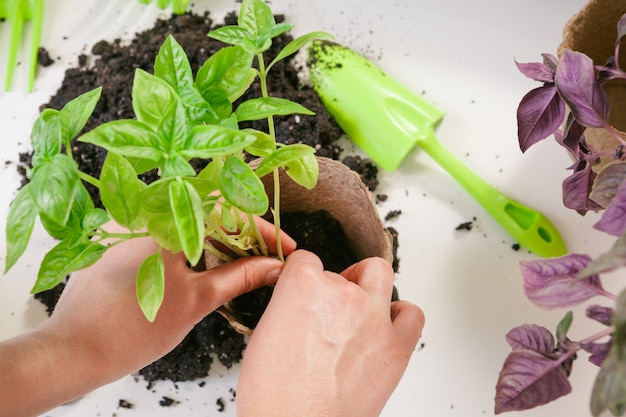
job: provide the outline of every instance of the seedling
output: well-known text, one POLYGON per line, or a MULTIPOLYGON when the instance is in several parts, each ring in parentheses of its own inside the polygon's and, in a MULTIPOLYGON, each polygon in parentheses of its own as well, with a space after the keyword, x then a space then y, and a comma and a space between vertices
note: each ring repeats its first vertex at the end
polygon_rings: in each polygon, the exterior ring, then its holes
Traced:
POLYGON ((554 133, 557 142, 569 152, 575 161, 571 167, 572 173, 563 183, 563 204, 583 214, 590 210, 604 211, 595 228, 618 238, 612 249, 596 259, 580 254, 570 254, 554 259, 524 261, 521 265, 525 293, 532 302, 543 308, 569 308, 599 296, 605 297, 613 306, 589 305, 585 315, 607 327, 580 341, 570 340, 567 334, 573 319, 573 312, 568 312, 558 325, 555 338, 548 329, 535 325, 524 325, 511 330, 506 337, 513 350, 506 359, 496 387, 496 412, 523 410, 544 404, 571 392, 568 377, 578 353, 585 351, 589 353, 589 361, 600 367, 591 396, 590 408, 593 415, 598 416, 607 410, 615 416, 622 416, 626 410, 626 289, 618 295, 605 291, 599 275, 626 265, 626 185, 626 164, 623 150, 626 138, 609 123, 610 105, 604 88, 611 83, 626 79, 626 74, 619 64, 619 50, 626 31, 626 14, 618 21, 615 54, 604 66, 598 66, 585 54, 565 49, 560 59, 550 54, 543 54, 543 63, 517 63, 521 73, 543 84, 528 93, 521 101, 518 110, 519 144, 522 152, 554 133), (613 136, 614 149, 597 149, 584 138, 587 128, 603 128, 613 136))
MULTIPOLYGON (((311 189, 317 182, 318 168, 313 147, 301 144, 284 145, 276 142, 272 117, 297 113, 308 115, 314 114, 296 102, 269 96, 267 89, 267 72, 277 62, 296 52, 311 39, 330 36, 319 31, 292 40, 267 66, 263 57, 275 37, 291 29, 292 25, 275 22, 271 9, 261 0, 243 0, 237 25, 224 27, 208 35, 231 44, 209 57, 194 77, 185 52, 172 36, 167 38, 156 57, 153 75, 138 68, 133 81, 132 101, 136 119, 110 121, 82 135, 82 130, 95 107, 101 92, 99 88, 77 97, 60 110, 45 109, 34 125, 31 136, 33 155, 30 182, 20 190, 11 206, 7 223, 7 252, 5 273, 15 264, 26 248, 37 216, 51 236, 61 241, 44 256, 33 290, 34 294, 52 288, 70 273, 93 264, 112 246, 100 243, 105 239, 115 239, 113 245, 135 238, 150 236, 159 244, 159 251, 144 261, 137 277, 137 293, 140 306, 148 319, 154 320, 164 295, 164 270, 161 251, 184 252, 191 265, 196 265, 207 250, 227 262, 234 257, 270 254, 256 226, 254 216, 268 212, 269 201, 260 178, 284 168, 295 183, 311 189), (72 157, 71 144, 74 139, 103 147, 108 153, 98 179, 80 171, 72 157), (263 96, 233 105, 258 77, 263 96), (269 132, 238 128, 241 121, 268 119, 269 132), (86 182, 98 189, 104 208, 96 208, 85 187, 86 182), (264 158, 254 171, 244 160, 244 152, 264 158), (124 233, 109 233, 105 226, 111 219, 129 230, 124 233), (189 162, 192 158, 211 159, 210 163, 198 173, 189 162), (137 176, 156 169, 159 179, 148 185, 137 176), (252 65, 256 57, 258 69, 252 65)), ((281 259, 280 231, 279 182, 274 181, 276 199, 272 208, 278 241, 276 252, 281 259)))
MULTIPOLYGON (((187 7, 191 0, 157 0, 157 6, 162 9, 167 8, 172 3, 172 9, 173 13, 178 14, 182 14, 186 12, 187 7)), ((153 0, 138 0, 143 4, 150 4, 153 0)))

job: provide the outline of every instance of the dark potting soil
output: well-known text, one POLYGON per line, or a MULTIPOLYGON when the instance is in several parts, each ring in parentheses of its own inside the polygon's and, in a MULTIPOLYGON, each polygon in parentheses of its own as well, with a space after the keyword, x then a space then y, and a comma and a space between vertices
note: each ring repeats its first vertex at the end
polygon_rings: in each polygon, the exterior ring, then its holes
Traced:
MULTIPOLYGON (((168 35, 172 34, 188 54, 194 73, 207 58, 224 45, 206 36, 215 27, 208 13, 201 15, 189 13, 164 20, 157 20, 152 28, 138 34, 128 43, 118 39, 111 42, 101 41, 94 45, 90 54, 80 55, 77 66, 67 70, 61 86, 57 92, 42 109, 47 107, 59 109, 70 100, 91 89, 102 86, 102 96, 84 131, 90 130, 107 121, 124 118, 134 118, 131 100, 132 78, 137 67, 152 73, 154 60, 162 43, 168 35)), ((245 344, 244 337, 234 331, 221 315, 213 312, 198 324, 179 346, 163 358, 138 372, 150 383, 157 380, 188 381, 208 375, 214 356, 227 368, 241 360, 245 344)), ((309 87, 302 85, 298 76, 302 69, 291 60, 285 60, 274 66, 268 80, 271 94, 298 102, 316 113, 315 117, 303 116, 280 117, 275 120, 277 139, 284 143, 302 142, 313 146, 318 155, 338 159, 341 149, 336 141, 343 133, 321 103, 316 93, 309 87)), ((340 271, 355 261, 354 255, 338 248, 337 232, 306 229, 316 223, 310 218, 304 219, 293 214, 282 220, 283 228, 298 241, 300 246, 316 251, 330 270, 340 271), (314 235, 318 241, 306 240, 314 235), (338 260, 332 255, 341 255, 338 260)), ((81 170, 98 178, 106 151, 89 144, 75 142, 72 146, 72 151, 81 170)), ((366 184, 373 192, 377 184, 377 168, 369 161, 356 156, 345 160, 345 164, 360 174, 366 184)), ((61 284, 52 290, 36 295, 51 313, 65 285, 61 284)), ((288 35, 281 35, 275 42, 267 57, 272 57, 292 38, 288 35)), ((25 167, 29 165, 31 155, 22 153, 20 169, 25 179, 25 167)), ((224 20, 224 24, 236 24, 236 15, 232 12, 224 20)), ((259 88, 256 84, 243 99, 259 95, 259 88)), ((146 173, 142 179, 149 183, 155 179, 154 173, 146 173)), ((208 161, 192 161, 197 169, 203 168, 208 161)), ((99 205, 99 195, 90 189, 94 202, 99 205)), ((253 122, 252 127, 263 129, 265 122, 253 122)), ((397 233, 392 230, 394 237, 394 253, 397 246, 397 233)), ((397 271, 397 257, 394 266, 397 271)))

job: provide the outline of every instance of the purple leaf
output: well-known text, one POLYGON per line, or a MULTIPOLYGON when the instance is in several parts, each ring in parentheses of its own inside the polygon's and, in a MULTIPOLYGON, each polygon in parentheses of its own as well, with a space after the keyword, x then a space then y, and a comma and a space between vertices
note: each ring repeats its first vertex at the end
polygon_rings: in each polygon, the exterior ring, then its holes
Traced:
POLYGON ((614 236, 621 236, 626 230, 626 184, 623 182, 626 177, 626 164, 620 163, 608 167, 601 172, 594 184, 594 189, 599 188, 596 198, 600 198, 603 202, 610 201, 600 220, 593 227, 614 236), (615 169, 609 170, 616 175, 607 174, 603 179, 604 181, 599 183, 600 176, 615 165, 619 165, 615 169))
POLYGON ((571 386, 561 367, 560 361, 552 360, 536 352, 527 350, 518 350, 510 353, 507 358, 500 373, 496 387, 495 406, 495 414, 504 412, 525 410, 545 404, 571 392, 571 386))
POLYGON ((609 102, 605 93, 596 79, 593 61, 586 55, 566 49, 563 53, 555 77, 555 82, 559 93, 571 109, 577 121, 585 127, 608 127, 609 102))
POLYGON ((513 350, 530 350, 548 356, 553 354, 555 347, 555 341, 553 336, 550 331, 543 327, 536 325, 523 325, 514 328, 507 333, 506 340, 513 350))
POLYGON ((557 142, 559 143, 571 152, 573 158, 577 160, 579 159, 581 153, 580 144, 586 128, 578 123, 570 112, 567 119, 563 135, 559 137, 557 135, 557 142))
POLYGON ((517 68, 526 76, 536 81, 547 83, 554 83, 554 79, 555 75, 556 67, 553 63, 555 62, 549 59, 546 64, 546 59, 544 55, 544 63, 535 62, 531 63, 520 63, 515 61, 517 68))
POLYGON ((601 305, 594 304, 587 307, 586 312, 587 317, 607 326, 610 326, 612 322, 614 313, 614 309, 610 307, 601 306, 601 305))
POLYGON ((524 291, 529 300, 541 307, 549 309, 566 307, 576 305, 597 295, 605 294, 601 284, 599 276, 595 275, 584 279, 577 278, 577 274, 585 268, 592 260, 588 255, 569 254, 558 258, 521 261, 520 266, 523 282, 524 291))
POLYGON ((618 189, 626 179, 626 163, 621 162, 609 165, 600 171, 593 184, 593 188, 590 194, 589 198, 604 208, 608 207, 612 200, 618 194, 618 189))
POLYGON ((618 194, 613 199, 611 203, 604 212, 601 218, 593 227, 599 230, 614 236, 621 236, 626 230, 626 187, 620 187, 618 194))
POLYGON ((596 210, 601 209, 601 207, 588 198, 592 185, 596 175, 592 170, 590 164, 587 164, 583 169, 576 172, 564 180, 562 185, 563 189, 563 203, 565 207, 576 210, 579 214, 584 214, 589 210, 596 210))
POLYGON ((597 366, 601 366, 608 354, 612 345, 612 340, 604 343, 588 342, 581 342, 581 348, 591 354, 587 360, 597 366))
POLYGON ((554 85, 539 87, 528 92, 522 99, 517 110, 518 138, 520 149, 524 152, 533 145, 556 131, 563 121, 565 114, 565 106, 554 85))

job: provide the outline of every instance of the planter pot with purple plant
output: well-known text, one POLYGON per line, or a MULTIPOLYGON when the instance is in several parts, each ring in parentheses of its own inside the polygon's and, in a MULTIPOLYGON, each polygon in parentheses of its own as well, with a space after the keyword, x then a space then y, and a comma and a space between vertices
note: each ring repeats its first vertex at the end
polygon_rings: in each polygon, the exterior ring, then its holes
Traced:
POLYGON ((626 173, 625 132, 626 75, 621 47, 626 31, 626 0, 590 0, 580 12, 571 18, 564 31, 564 38, 557 55, 544 53, 542 62, 516 64, 523 74, 541 83, 522 98, 518 110, 518 140, 522 152, 552 135, 573 159, 569 175, 562 183, 563 204, 583 215, 589 211, 601 212, 601 216, 594 228, 616 237, 615 245, 608 251, 595 259, 586 254, 572 253, 558 258, 524 261, 520 264, 525 295, 537 306, 548 309, 566 309, 586 303, 586 316, 604 326, 601 330, 583 339, 571 340, 568 334, 573 318, 572 310, 567 312, 557 326, 555 334, 540 325, 523 325, 513 329, 505 336, 512 350, 506 359, 496 384, 495 413, 533 408, 545 404, 571 392, 572 388, 568 379, 576 358, 586 354, 589 361, 598 366, 598 372, 591 395, 590 412, 596 417, 608 411, 615 416, 622 416, 626 410, 626 290, 615 293, 604 290, 600 274, 626 266, 626 173), (588 302, 599 296, 604 302, 588 302))

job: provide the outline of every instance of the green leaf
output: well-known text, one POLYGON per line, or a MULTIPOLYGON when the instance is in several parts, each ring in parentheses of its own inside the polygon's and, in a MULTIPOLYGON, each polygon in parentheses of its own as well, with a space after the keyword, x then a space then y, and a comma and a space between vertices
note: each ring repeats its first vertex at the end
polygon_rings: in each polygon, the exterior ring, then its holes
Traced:
POLYGON ((82 229, 84 233, 90 233, 101 226, 109 222, 110 218, 106 211, 100 208, 94 208, 85 212, 82 224, 82 229))
POLYGON ((221 217, 221 226, 228 232, 233 233, 237 231, 239 227, 236 219, 232 212, 229 204, 222 204, 222 208, 220 213, 221 217))
POLYGON ((26 184, 18 193, 10 206, 6 222, 6 252, 5 273, 11 269, 24 252, 30 239, 36 218, 38 214, 38 209, 29 190, 30 184, 26 184))
POLYGON ((59 113, 64 142, 67 144, 81 132, 93 112, 102 92, 102 86, 82 94, 69 102, 63 107, 59 113))
POLYGON ((179 237, 177 228, 170 209, 168 212, 155 215, 148 221, 148 230, 151 237, 162 247, 174 253, 182 251, 182 244, 179 237))
POLYGON ((273 26, 276 25, 276 21, 270 7, 261 0, 243 0, 239 9, 239 15, 237 19, 237 24, 249 33, 251 38, 255 41, 259 40, 263 42, 268 38, 268 33, 273 26))
POLYGON ((65 225, 70 215, 73 203, 80 184, 78 169, 75 163, 71 158, 64 154, 57 154, 51 162, 41 165, 35 172, 31 181, 29 189, 33 200, 41 213, 45 214, 51 220, 60 225, 65 225))
POLYGON ((334 39, 334 37, 326 32, 318 31, 316 32, 312 32, 301 36, 295 39, 288 43, 270 63, 267 67, 266 71, 269 71, 272 66, 281 60, 297 52, 309 42, 315 39, 330 40, 334 39))
POLYGON ((185 148, 180 151, 183 156, 187 158, 196 158, 209 159, 218 156, 228 155, 240 152, 247 146, 251 144, 255 141, 255 137, 247 132, 233 129, 217 125, 201 125, 193 127, 189 134, 185 148))
POLYGON ((172 0, 172 10, 174 14, 184 14, 190 1, 191 0, 172 0))
POLYGON ((158 252, 147 257, 143 262, 138 272, 136 283, 136 291, 139 304, 144 314, 148 321, 153 322, 163 301, 165 290, 165 268, 160 249, 158 252))
POLYGON ((133 230, 137 230, 145 225, 137 222, 141 204, 141 190, 146 186, 143 182, 137 178, 135 171, 130 163, 123 157, 114 153, 108 153, 102 167, 100 178, 100 192, 102 203, 107 209, 112 218, 119 224, 124 227, 133 230))
POLYGON ((208 34, 208 36, 219 41, 232 45, 236 45, 242 47, 244 46, 244 40, 248 38, 249 35, 246 29, 236 26, 232 25, 228 25, 211 31, 208 34))
POLYGON ((163 177, 176 177, 193 176, 196 174, 195 170, 189 163, 185 157, 180 154, 176 152, 172 152, 168 154, 163 165, 163 169, 161 175, 163 177))
POLYGON ((261 157, 265 157, 269 155, 275 150, 276 146, 275 140, 272 136, 264 132, 253 129, 243 129, 243 131, 252 135, 255 137, 255 141, 251 144, 245 147, 245 151, 252 155, 261 157))
POLYGON ((200 259, 203 253, 204 235, 204 228, 203 211, 201 199, 196 190, 188 183, 182 180, 177 180, 170 183, 169 189, 171 207, 175 223, 183 250, 190 264, 195 266, 200 259))
POLYGON ((243 48, 236 46, 232 46, 221 49, 211 56, 202 66, 199 70, 196 76, 196 88, 204 99, 210 103, 220 102, 226 100, 231 102, 240 96, 242 91, 248 88, 252 81, 251 77, 253 54, 246 52, 243 48))
POLYGON ((315 153, 314 148, 304 144, 293 144, 279 148, 269 156, 263 159, 263 160, 256 169, 256 173, 260 178, 268 174, 274 170, 281 167, 285 167, 292 162, 303 158, 307 155, 311 155, 315 153))
POLYGON ((286 99, 274 97, 261 97, 245 101, 240 104, 235 112, 238 122, 264 119, 271 116, 281 116, 299 113, 299 114, 314 115, 314 113, 297 103, 286 99))
POLYGON ((567 341, 567 334, 572 324, 573 320, 573 311, 568 311, 558 324, 556 331, 556 337, 559 343, 563 346, 567 341))
POLYGON ((87 213, 94 208, 94 204, 90 195, 82 183, 80 183, 76 192, 68 220, 65 224, 59 224, 55 222, 43 213, 40 213, 40 220, 45 229, 50 236, 60 240, 71 240, 78 241, 84 234, 83 222, 87 213))
POLYGON ((94 144, 103 148, 109 151, 118 153, 125 156, 150 160, 159 162, 163 160, 166 148, 162 146, 160 139, 148 125, 142 122, 135 120, 119 120, 107 122, 95 128, 79 138, 80 141, 94 144))
POLYGON ((300 158, 290 162, 285 165, 285 169, 287 174, 294 182, 307 189, 311 190, 316 186, 319 175, 319 167, 317 159, 314 154, 305 154, 300 158))
POLYGON ((56 286, 70 273, 88 267, 100 259, 108 247, 90 241, 78 244, 64 240, 51 249, 44 257, 39 270, 36 283, 31 291, 33 294, 48 290, 56 286))
POLYGON ((267 33, 268 38, 274 38, 294 28, 295 26, 296 25, 285 23, 279 23, 277 24, 276 24, 272 27, 270 29, 267 33))
POLYGON ((59 111, 52 109, 45 109, 37 119, 34 124, 30 138, 31 146, 33 150, 32 163, 34 169, 37 169, 41 164, 52 161, 53 157, 61 152, 62 142, 63 144, 61 123, 59 119, 59 111))
POLYGON ((133 108, 138 120, 147 124, 161 137, 161 141, 165 143, 165 149, 169 148, 169 144, 181 140, 186 136, 185 115, 183 106, 175 90, 167 82, 140 69, 136 69, 133 85, 132 96, 133 108))
POLYGON ((145 173, 160 166, 160 163, 156 161, 147 159, 131 157, 126 157, 127 161, 130 163, 134 170, 137 175, 145 173))
POLYGON ((269 203, 267 195, 261 181, 248 165, 239 158, 232 157, 227 159, 221 172, 219 177, 220 190, 225 199, 233 206, 248 214, 254 214, 261 215, 265 213, 269 207, 269 203))
POLYGON ((193 76, 191 66, 187 55, 181 45, 176 41, 174 37, 170 34, 162 44, 155 60, 154 69, 155 76, 167 82, 175 91, 180 92, 185 86, 189 86, 193 84, 193 76))

